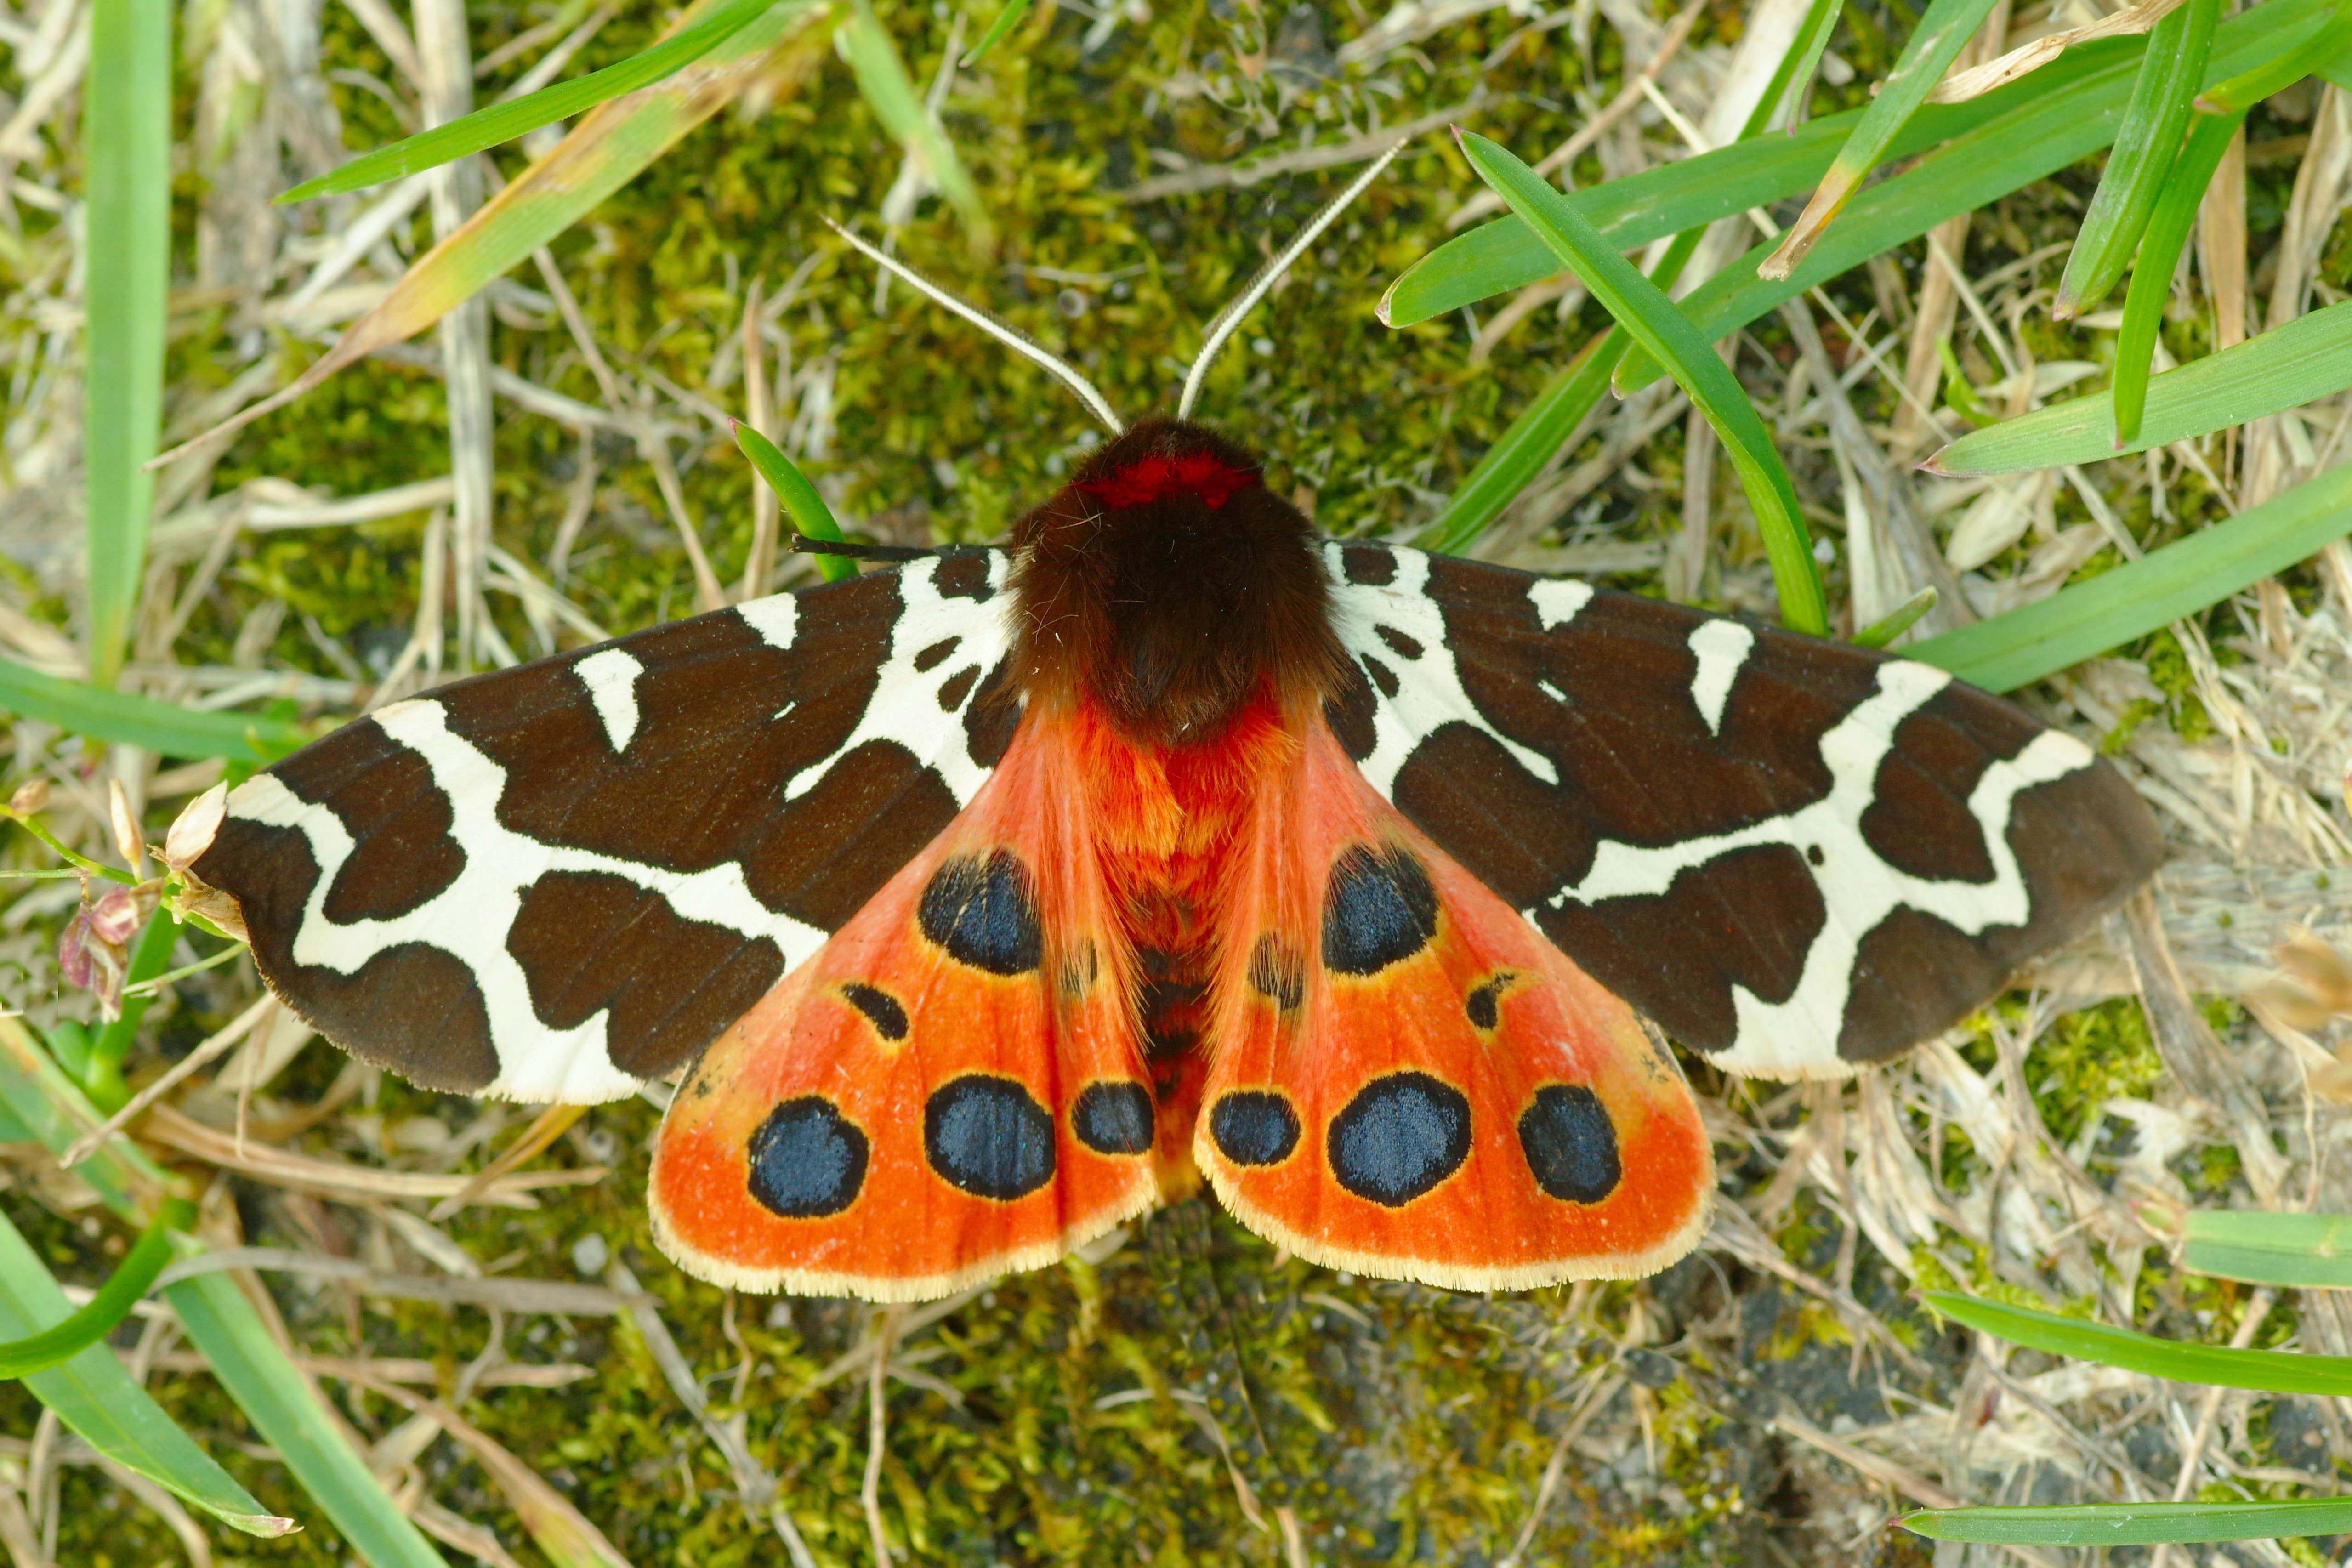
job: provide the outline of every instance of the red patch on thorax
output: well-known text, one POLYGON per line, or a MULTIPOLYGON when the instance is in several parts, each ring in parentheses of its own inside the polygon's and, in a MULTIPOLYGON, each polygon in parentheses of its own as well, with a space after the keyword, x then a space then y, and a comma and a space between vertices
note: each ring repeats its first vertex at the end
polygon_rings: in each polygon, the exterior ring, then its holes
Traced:
POLYGON ((1262 483, 1257 473, 1230 467, 1213 453, 1202 451, 1173 456, 1156 454, 1142 458, 1099 479, 1081 482, 1076 487, 1115 509, 1142 506, 1182 490, 1197 496, 1211 510, 1218 510, 1235 492, 1262 483))

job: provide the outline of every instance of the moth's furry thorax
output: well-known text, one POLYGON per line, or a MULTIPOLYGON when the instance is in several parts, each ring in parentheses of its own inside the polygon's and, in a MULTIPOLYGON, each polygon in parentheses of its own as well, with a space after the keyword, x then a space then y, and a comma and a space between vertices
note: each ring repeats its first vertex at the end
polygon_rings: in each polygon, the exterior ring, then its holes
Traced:
POLYGON ((1137 741, 1171 746, 1212 741, 1255 693, 1267 689, 1287 709, 1321 700, 1342 663, 1312 525, 1264 485, 1255 454, 1206 427, 1159 417, 1139 423, 1095 452, 1061 491, 1015 522, 1016 670, 1028 700, 1050 707, 1092 700, 1137 741))

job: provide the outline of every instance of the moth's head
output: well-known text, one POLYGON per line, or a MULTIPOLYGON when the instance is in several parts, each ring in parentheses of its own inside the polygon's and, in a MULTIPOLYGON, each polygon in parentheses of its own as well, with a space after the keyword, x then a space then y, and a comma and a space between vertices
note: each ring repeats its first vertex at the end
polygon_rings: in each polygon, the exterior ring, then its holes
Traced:
POLYGON ((1265 488, 1257 455, 1187 417, 1221 349, 1287 268, 1404 148, 1401 139, 1312 218, 1207 325, 1177 404, 1177 414, 1125 426, 1107 398, 1072 364, 829 219, 825 220, 850 247, 1058 378, 1112 435, 1060 491, 1015 523, 1015 677, 1028 703, 1069 709, 1088 702, 1135 740, 1181 746, 1214 740, 1244 706, 1264 697, 1293 712, 1328 695, 1344 666, 1311 527, 1297 510, 1265 488))
POLYGON ((1118 727, 1139 740, 1174 746, 1213 739, 1240 709, 1262 693, 1286 703, 1319 700, 1340 665, 1312 527, 1297 510, 1265 487, 1257 455, 1201 424, 1155 417, 1139 422, 1096 450, 1062 489, 1014 523, 1017 671, 1027 700, 1050 705, 1092 701, 1118 727))

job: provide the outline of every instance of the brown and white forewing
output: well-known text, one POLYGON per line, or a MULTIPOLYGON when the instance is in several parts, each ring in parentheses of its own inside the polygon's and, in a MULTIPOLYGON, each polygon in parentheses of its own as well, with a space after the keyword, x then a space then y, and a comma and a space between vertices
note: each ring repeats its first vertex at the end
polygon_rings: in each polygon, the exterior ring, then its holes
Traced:
POLYGON ((1728 1070, 1777 1078, 1842 1075, 1948 1026, 1995 991, 2014 967, 2080 931, 2146 879, 2161 856, 2154 818, 2123 777, 2083 744, 2003 701, 1916 661, 1581 584, 1397 547, 1328 544, 1342 637, 1361 678, 1329 706, 1332 723, 1376 789, 1596 978, 1728 1070))
POLYGON ((965 552, 656 627, 605 645, 461 682, 359 720, 241 784, 195 875, 237 899, 257 963, 276 992, 352 1054, 430 1087, 535 1101, 595 1102, 622 1097, 691 1058, 818 946, 956 815, 1002 754, 1018 710, 1003 691, 1005 557, 965 552))

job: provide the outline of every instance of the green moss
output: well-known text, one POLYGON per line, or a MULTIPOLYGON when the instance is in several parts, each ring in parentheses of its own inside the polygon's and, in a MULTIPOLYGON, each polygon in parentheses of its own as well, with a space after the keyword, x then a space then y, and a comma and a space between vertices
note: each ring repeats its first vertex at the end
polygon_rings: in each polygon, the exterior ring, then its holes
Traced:
POLYGON ((2168 629, 2149 637, 2139 652, 2151 680, 2167 698, 2169 721, 2176 733, 2194 745, 2211 736, 2212 723, 2195 689, 2195 678, 2175 634, 2168 629))
POLYGON ((2145 1012, 2136 997, 2121 997, 2059 1017, 2039 1036, 2026 1055, 2025 1076, 2045 1125, 2059 1142, 2072 1144, 2108 1099, 2146 1097, 2164 1076, 2164 1067, 2149 1035, 2145 1012))

